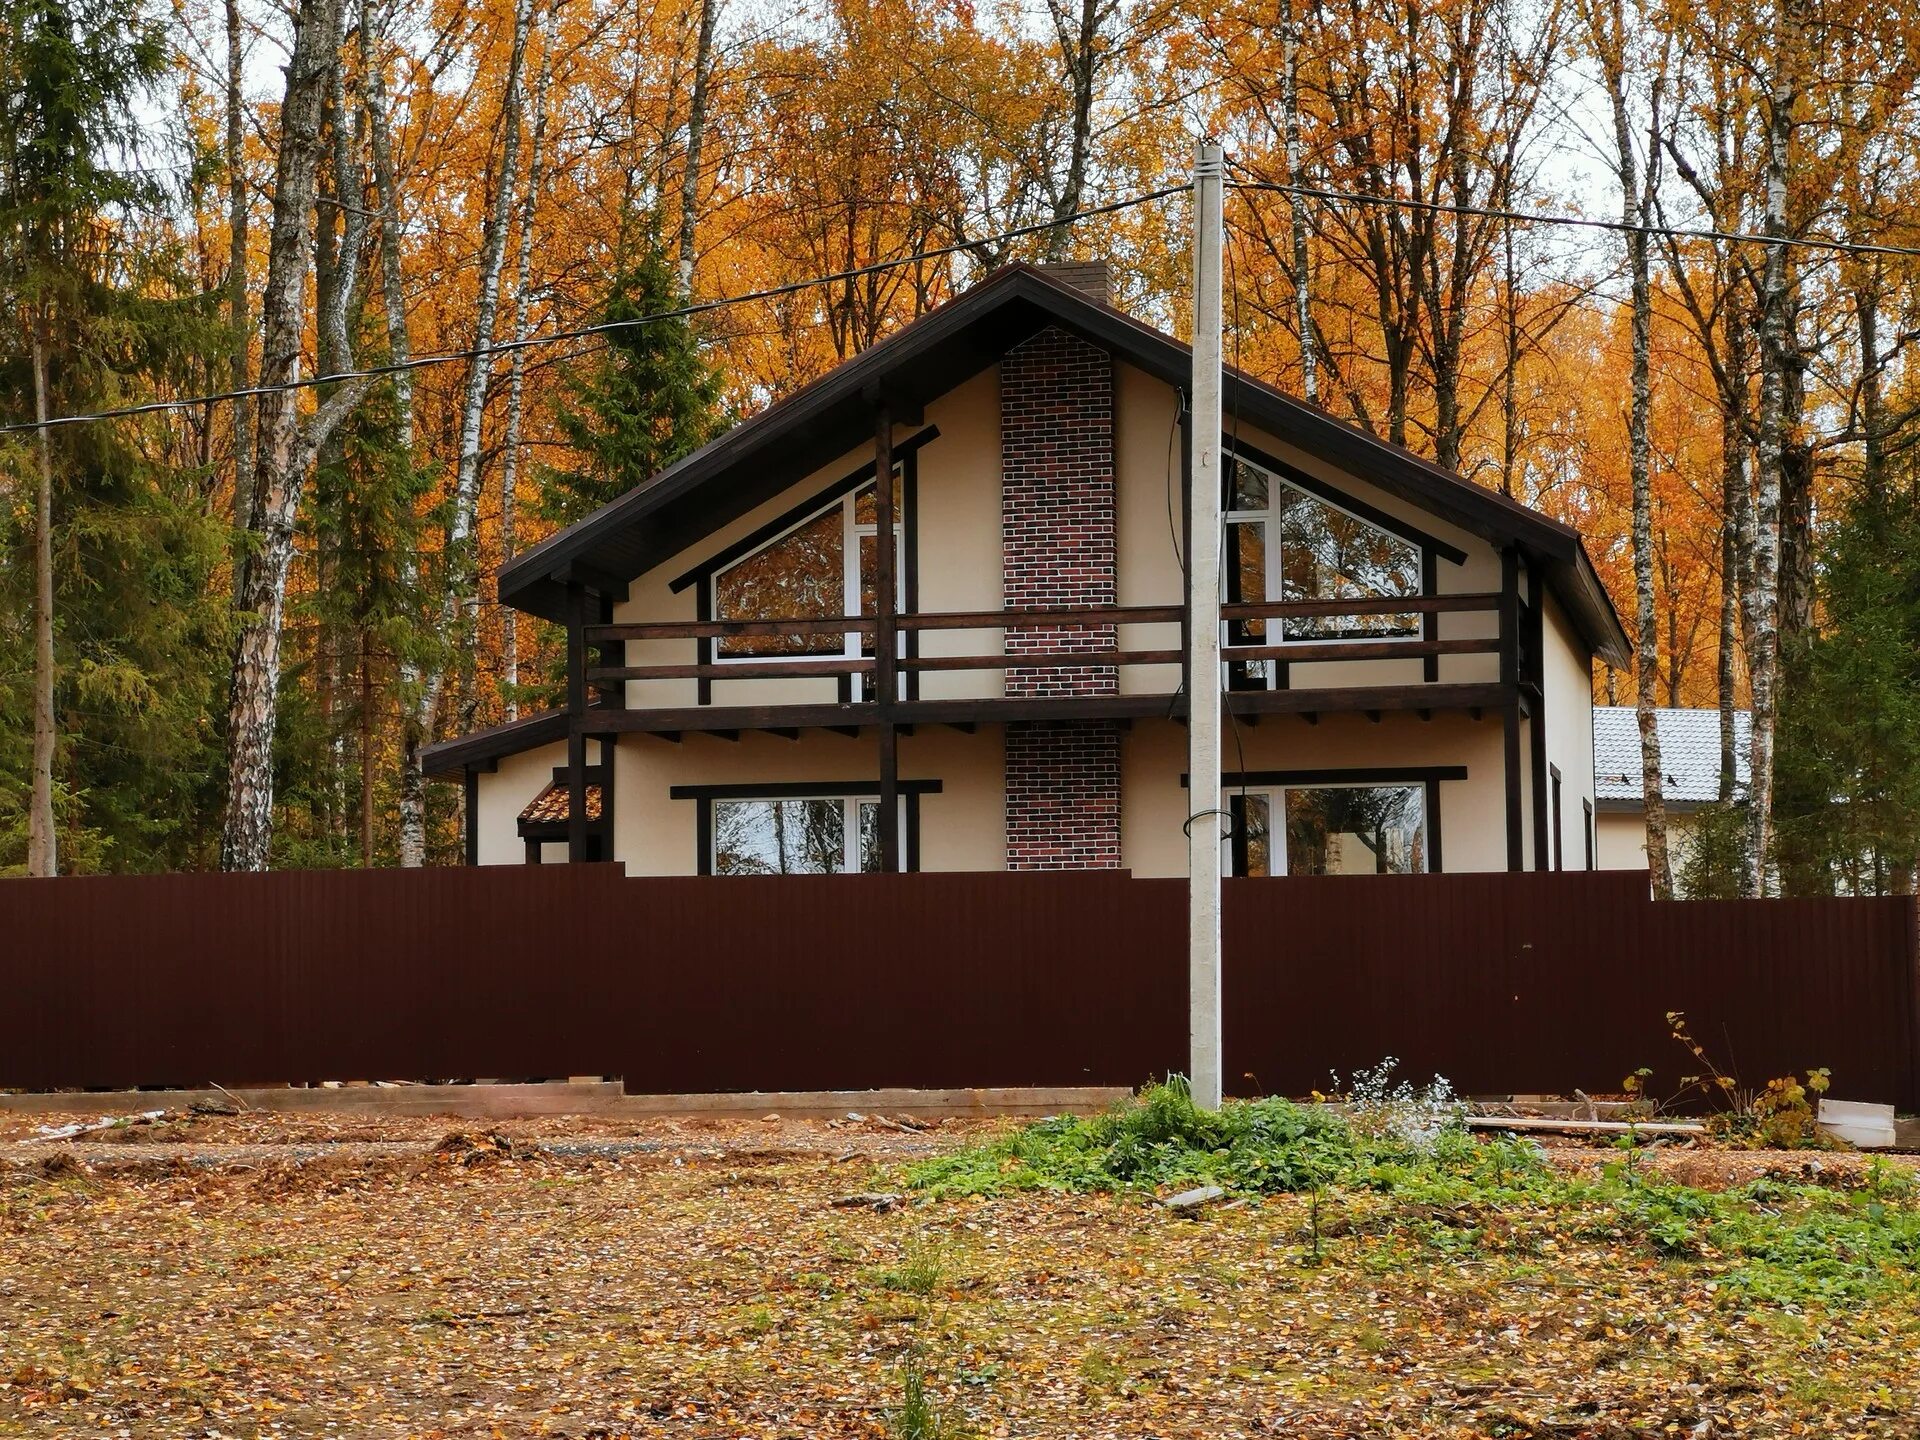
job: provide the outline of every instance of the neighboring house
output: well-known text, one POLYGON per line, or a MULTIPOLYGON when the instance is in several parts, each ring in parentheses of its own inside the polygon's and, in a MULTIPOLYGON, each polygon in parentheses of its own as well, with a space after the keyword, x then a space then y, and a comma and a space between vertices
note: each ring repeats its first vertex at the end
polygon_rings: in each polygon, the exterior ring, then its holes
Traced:
MULTIPOLYGON (((1633 707, 1596 706, 1593 711, 1594 753, 1599 865, 1603 869, 1646 869, 1647 865, 1642 757, 1637 712, 1633 707)), ((1719 799, 1721 752, 1719 709, 1665 708, 1655 711, 1660 744, 1670 863, 1677 878, 1685 862, 1692 816, 1719 799)), ((1748 781, 1750 713, 1735 711, 1735 798, 1743 798, 1748 781)))
MULTIPOLYGON (((1146 877, 1184 874, 1188 815, 1182 669, 1186 346, 1106 305, 1104 265, 1005 269, 503 567, 500 600, 569 627, 569 707, 432 746, 429 772, 467 783, 467 859, 478 864, 617 858, 634 874, 1124 868, 1146 877)), ((1593 865, 1591 660, 1628 665, 1627 639, 1575 531, 1242 375, 1226 379, 1226 594, 1217 617, 1227 630, 1229 861, 1237 874, 1462 870, 1593 865)))

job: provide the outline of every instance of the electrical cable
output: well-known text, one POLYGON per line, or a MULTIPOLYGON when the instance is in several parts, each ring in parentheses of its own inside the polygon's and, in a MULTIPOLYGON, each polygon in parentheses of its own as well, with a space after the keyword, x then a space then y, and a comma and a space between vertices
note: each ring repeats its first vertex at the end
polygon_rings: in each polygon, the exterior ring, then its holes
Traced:
POLYGON ((1848 254, 1920 258, 1920 247, 1841 241, 1823 237, 1779 236, 1704 228, 1674 227, 1589 217, 1476 206, 1263 181, 1228 181, 1227 188, 1244 191, 1285 194, 1293 197, 1381 208, 1388 208, 1534 224, 1722 242, 1814 250, 1848 254))
POLYGON ((1190 183, 1182 182, 1121 200, 1081 209, 1064 218, 1020 226, 1003 232, 741 294, 698 301, 645 315, 411 358, 406 361, 333 372, 267 385, 257 385, 141 404, 0 425, 0 435, 160 413, 198 409, 223 401, 260 397, 365 379, 375 379, 450 363, 488 358, 553 344, 582 340, 661 321, 690 318, 738 305, 759 302, 975 250, 979 246, 1025 237, 1104 215, 1120 212, 1190 190, 1190 183))

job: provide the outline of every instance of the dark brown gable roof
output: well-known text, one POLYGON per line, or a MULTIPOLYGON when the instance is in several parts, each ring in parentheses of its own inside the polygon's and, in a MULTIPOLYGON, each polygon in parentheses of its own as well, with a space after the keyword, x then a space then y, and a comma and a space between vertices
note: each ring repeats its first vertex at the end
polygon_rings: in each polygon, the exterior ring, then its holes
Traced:
MULTIPOLYGON (((570 580, 617 595, 630 580, 757 506, 871 436, 874 401, 884 397, 903 409, 925 404, 997 362, 1010 348, 1055 324, 1173 386, 1190 387, 1192 354, 1187 346, 1029 265, 1012 265, 788 396, 599 510, 515 558, 498 573, 501 601, 553 620, 563 620, 564 585, 570 580)), ((1628 665, 1629 642, 1575 530, 1239 372, 1228 371, 1222 400, 1229 411, 1434 515, 1497 544, 1515 544, 1544 567, 1550 584, 1593 650, 1618 667, 1628 665)))

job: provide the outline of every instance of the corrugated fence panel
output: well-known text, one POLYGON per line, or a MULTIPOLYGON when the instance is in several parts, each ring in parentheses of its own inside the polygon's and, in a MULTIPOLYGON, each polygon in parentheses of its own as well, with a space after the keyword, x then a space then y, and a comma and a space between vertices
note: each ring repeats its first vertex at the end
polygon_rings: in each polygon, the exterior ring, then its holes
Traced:
MULTIPOLYGON (((45 1088, 352 1079, 623 1075, 630 1089, 646 1091, 1131 1084, 1186 1066, 1185 885, 1107 873, 628 879, 613 865, 91 878, 0 883, 0 1086, 45 1088)), ((1405 1075, 1445 1074, 1467 1094, 1616 1090, 1627 1073, 1650 1065, 1657 1094, 1694 1066, 1668 1033, 1666 1012, 1681 1010, 1714 1059, 1750 1084, 1808 1066, 1830 1066, 1837 1095, 1916 1105, 1915 907, 1905 899, 1651 903, 1641 874, 1581 873, 1228 881, 1224 902, 1226 1069, 1231 1090, 1303 1093, 1394 1055, 1405 1075)))
POLYGON ((75 878, 0 884, 0 934, 8 935, 0 1083, 30 1087, 276 1082, 328 1078, 409 1078, 616 1073, 606 993, 616 963, 606 944, 607 920, 625 881, 609 866, 549 870, 442 870, 75 878))
POLYGON ((1230 1089, 1301 1093, 1392 1056, 1404 1078, 1444 1074, 1463 1094, 1616 1092, 1630 1073, 1648 1066, 1653 1093, 1665 1096, 1701 1067, 1674 1038, 1666 1015, 1680 1011, 1714 1063, 1749 1085, 1819 1065, 1832 1069, 1836 1094, 1915 1106, 1913 902, 1898 899, 1654 903, 1637 872, 1229 881, 1226 887, 1226 1053, 1230 1089))
POLYGON ((1184 1049, 1183 890, 1175 884, 1087 873, 651 879, 634 882, 636 925, 644 913, 653 969, 647 990, 650 1024, 632 1034, 624 1074, 628 1088, 639 1091, 1134 1084, 1178 1064, 1184 1049))

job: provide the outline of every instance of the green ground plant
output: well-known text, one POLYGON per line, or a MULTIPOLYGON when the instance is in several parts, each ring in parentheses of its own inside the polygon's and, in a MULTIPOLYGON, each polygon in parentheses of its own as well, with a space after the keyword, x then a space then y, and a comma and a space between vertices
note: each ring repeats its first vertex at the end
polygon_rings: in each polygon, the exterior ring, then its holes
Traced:
MULTIPOLYGON (((1197 1109, 1185 1085, 1175 1081, 1101 1116, 1052 1118, 908 1168, 907 1182, 932 1200, 1046 1191, 1144 1196, 1197 1184, 1214 1184, 1243 1197, 1310 1195, 1366 1213, 1374 1231, 1391 1230, 1442 1256, 1489 1249, 1527 1252, 1564 1236, 1637 1245, 1670 1263, 1710 1267, 1720 1294, 1764 1302, 1850 1304, 1914 1290, 1920 1273, 1920 1204, 1906 1172, 1876 1166, 1859 1188, 1844 1190, 1797 1180, 1766 1179, 1715 1192, 1648 1176, 1628 1152, 1593 1176, 1555 1166, 1530 1142, 1504 1137, 1475 1138, 1456 1120, 1429 1136, 1351 1120, 1332 1107, 1272 1099, 1229 1103, 1216 1113, 1197 1109)), ((1317 1222, 1307 1260, 1322 1258, 1317 1222)))

